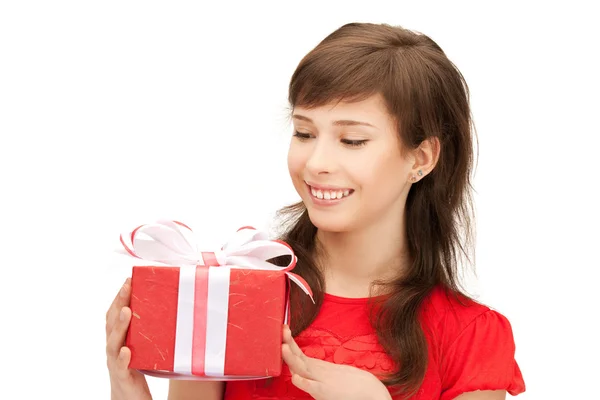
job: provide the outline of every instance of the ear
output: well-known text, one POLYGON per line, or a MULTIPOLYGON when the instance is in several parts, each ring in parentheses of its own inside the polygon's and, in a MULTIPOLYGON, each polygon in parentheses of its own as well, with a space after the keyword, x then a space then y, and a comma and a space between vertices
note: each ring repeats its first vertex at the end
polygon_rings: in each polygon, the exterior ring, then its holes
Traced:
POLYGON ((424 140, 416 149, 412 150, 412 154, 414 162, 411 171, 412 176, 415 176, 417 181, 421 179, 432 171, 437 163, 438 162, 441 149, 441 145, 439 139, 436 137, 431 137, 424 140), (422 174, 417 173, 421 170, 422 174))

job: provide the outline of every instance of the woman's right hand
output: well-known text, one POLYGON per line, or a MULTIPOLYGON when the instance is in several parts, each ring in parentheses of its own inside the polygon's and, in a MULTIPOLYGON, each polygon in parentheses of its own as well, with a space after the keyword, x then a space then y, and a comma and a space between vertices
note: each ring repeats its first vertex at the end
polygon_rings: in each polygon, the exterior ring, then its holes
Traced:
POLYGON ((139 372, 128 368, 131 358, 131 350, 124 345, 132 313, 129 307, 131 292, 131 280, 129 277, 115 298, 106 315, 106 345, 107 365, 109 372, 111 387, 111 400, 151 400, 152 398, 144 375, 139 372))

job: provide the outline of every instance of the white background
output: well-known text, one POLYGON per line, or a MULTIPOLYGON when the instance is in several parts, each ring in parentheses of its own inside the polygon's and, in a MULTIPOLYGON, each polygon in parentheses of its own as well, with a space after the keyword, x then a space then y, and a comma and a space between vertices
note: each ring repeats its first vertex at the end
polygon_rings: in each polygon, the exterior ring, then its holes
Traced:
MULTIPOLYGON (((131 260, 114 254, 120 232, 163 216, 189 223, 211 250, 242 224, 267 229, 277 208, 298 199, 288 178, 285 158, 291 130, 286 117, 287 83, 301 57, 333 30, 350 21, 388 22, 426 33, 438 43, 465 76, 472 92, 473 113, 479 136, 479 158, 475 178, 478 225, 477 260, 478 280, 470 283, 471 292, 507 316, 513 325, 519 362, 529 390, 520 399, 596 399, 600 357, 598 320, 598 209, 599 79, 597 14, 582 2, 497 2, 421 2, 409 1, 323 2, 219 2, 93 1, 3 1, 0 6, 0 263, 1 328, 0 398, 108 399, 110 395, 104 353, 104 313, 129 271, 131 260)), ((155 399, 166 398, 166 381, 149 379, 155 399)))

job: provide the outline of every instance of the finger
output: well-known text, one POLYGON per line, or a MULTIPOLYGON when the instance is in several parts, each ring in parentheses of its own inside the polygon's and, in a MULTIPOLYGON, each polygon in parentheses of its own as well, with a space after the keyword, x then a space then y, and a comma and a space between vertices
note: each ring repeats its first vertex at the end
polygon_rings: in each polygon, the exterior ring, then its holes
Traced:
POLYGON ((322 383, 311 379, 308 379, 297 374, 292 374, 292 382, 295 386, 309 394, 314 398, 328 398, 324 394, 324 387, 322 383))
POLYGON ((106 314, 106 320, 107 330, 109 333, 109 329, 114 323, 114 318, 115 310, 119 310, 126 304, 123 304, 123 300, 126 300, 127 296, 127 291, 129 284, 130 279, 128 277, 117 293, 110 306, 106 314))
MULTIPOLYGON (((119 299, 121 295, 121 294, 120 290, 115 296, 112 303, 111 302, 111 307, 118 302, 119 299)), ((130 285, 131 281, 131 277, 127 277, 121 288, 126 285, 130 285)), ((110 310, 112 308, 109 308, 109 312, 110 310)), ((108 312, 107 315, 108 317, 108 312)))
POLYGON ((311 371, 306 360, 293 353, 288 343, 284 343, 282 346, 282 356, 284 361, 288 366, 293 374, 298 374, 304 377, 312 379, 311 371))
POLYGON ((116 364, 117 366, 117 373, 120 377, 124 378, 130 374, 129 366, 131 359, 131 352, 129 348, 124 346, 120 349, 116 364))
POLYGON ((114 326, 119 318, 119 314, 122 308, 129 305, 130 302, 131 282, 130 278, 127 279, 117 294, 107 313, 106 318, 106 334, 108 338, 114 326))
POLYGON ((292 352, 299 357, 303 358, 306 357, 302 350, 300 348, 295 341, 292 336, 291 331, 288 326, 284 326, 284 331, 283 335, 284 343, 288 344, 289 345, 292 352))
POLYGON ((124 343, 129 325, 131 317, 131 310, 127 307, 123 307, 121 313, 120 311, 118 322, 114 326, 107 339, 107 349, 106 347, 107 356, 115 359, 124 343))

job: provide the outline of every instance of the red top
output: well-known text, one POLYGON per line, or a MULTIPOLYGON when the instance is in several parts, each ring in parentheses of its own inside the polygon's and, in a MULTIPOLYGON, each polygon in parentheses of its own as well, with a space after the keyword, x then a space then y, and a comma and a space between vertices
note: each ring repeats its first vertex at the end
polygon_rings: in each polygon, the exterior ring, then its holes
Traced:
MULTIPOLYGON (((421 315, 429 348, 428 366, 424 380, 417 395, 411 400, 450 400, 465 392, 480 390, 506 390, 513 396, 525 391, 525 384, 520 370, 515 359, 515 345, 509 321, 501 314, 481 304, 469 302, 467 307, 462 306, 454 299, 446 295, 437 287, 424 304, 421 315)), ((315 321, 294 339, 307 356, 335 363, 351 365, 374 373, 389 372, 393 369, 393 363, 379 344, 368 318, 368 298, 352 299, 325 294, 324 302, 315 321)), ((267 383, 263 381, 235 381, 226 383, 225 400, 311 399, 310 396, 293 385, 288 367, 284 364, 282 375, 267 383)))

